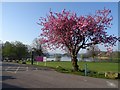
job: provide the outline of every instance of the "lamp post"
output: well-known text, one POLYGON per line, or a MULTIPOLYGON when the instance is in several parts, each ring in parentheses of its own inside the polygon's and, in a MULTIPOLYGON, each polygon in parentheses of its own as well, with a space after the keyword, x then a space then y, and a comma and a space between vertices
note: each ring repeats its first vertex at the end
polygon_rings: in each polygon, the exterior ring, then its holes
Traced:
POLYGON ((31 65, 33 65, 34 55, 34 49, 32 49, 32 54, 31 52, 32 56, 31 61, 31 65))

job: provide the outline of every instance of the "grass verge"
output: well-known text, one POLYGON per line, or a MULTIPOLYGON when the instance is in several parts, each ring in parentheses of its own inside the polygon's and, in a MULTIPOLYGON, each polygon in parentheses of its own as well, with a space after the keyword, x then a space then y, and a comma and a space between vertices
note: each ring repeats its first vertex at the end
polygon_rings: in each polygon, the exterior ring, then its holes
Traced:
MULTIPOLYGON (((79 69, 81 69, 77 72, 74 72, 72 69, 72 65, 70 61, 65 61, 57 62, 53 61, 55 62, 34 62, 34 65, 45 67, 48 67, 54 69, 59 72, 63 73, 74 74, 78 75, 85 76, 85 71, 84 67, 85 69, 85 64, 87 64, 87 76, 98 78, 105 78, 114 79, 118 79, 120 73, 118 73, 118 63, 102 62, 78 62, 79 67, 80 65, 79 69), (113 76, 115 75, 110 73, 115 73, 115 74, 117 73, 118 74, 117 77, 115 77, 113 76), (106 71, 107 73, 108 71, 110 75, 105 76, 106 71), (109 76, 111 77, 108 77, 109 76)), ((31 62, 27 62, 27 64, 31 64, 31 62)))

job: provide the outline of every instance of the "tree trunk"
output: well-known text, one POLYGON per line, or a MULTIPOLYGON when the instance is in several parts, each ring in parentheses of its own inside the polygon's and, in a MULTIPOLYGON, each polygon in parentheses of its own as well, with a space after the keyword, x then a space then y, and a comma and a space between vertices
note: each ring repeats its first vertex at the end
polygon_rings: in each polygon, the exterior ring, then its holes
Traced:
POLYGON ((72 61, 73 69, 74 71, 78 71, 79 69, 78 68, 79 66, 77 64, 77 60, 78 62, 77 57, 78 56, 72 56, 72 61))

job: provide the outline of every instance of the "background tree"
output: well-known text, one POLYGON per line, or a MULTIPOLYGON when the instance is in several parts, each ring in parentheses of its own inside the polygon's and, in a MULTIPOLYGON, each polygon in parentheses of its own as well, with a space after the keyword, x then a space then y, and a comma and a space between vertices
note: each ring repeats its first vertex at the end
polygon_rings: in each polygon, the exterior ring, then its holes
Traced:
POLYGON ((110 57, 112 58, 110 58, 112 62, 120 62, 120 51, 116 51, 118 50, 112 52, 110 57))
POLYGON ((62 55, 57 53, 55 54, 54 55, 55 61, 61 61, 61 59, 62 55))
POLYGON ((87 49, 87 53, 89 57, 92 57, 93 61, 95 61, 95 57, 98 56, 99 52, 100 54, 100 50, 97 45, 92 45, 88 48, 87 49))
POLYGON ((28 51, 27 46, 22 43, 18 41, 14 42, 11 42, 13 43, 7 42, 5 42, 4 46, 3 44, 2 53, 4 58, 7 58, 11 60, 16 59, 17 60, 21 60, 22 58, 26 58, 26 57, 28 53, 28 51))
POLYGON ((43 50, 42 46, 39 41, 39 39, 35 38, 33 41, 32 46, 34 50, 35 53, 39 56, 43 55, 43 50))
POLYGON ((39 25, 43 26, 41 30, 42 30, 42 34, 41 35, 42 39, 42 43, 44 43, 46 44, 48 48, 53 49, 58 48, 62 48, 63 50, 66 48, 69 50, 71 57, 72 64, 74 68, 75 71, 78 71, 77 59, 77 55, 80 49, 82 49, 90 46, 94 44, 104 44, 107 46, 105 47, 113 46, 118 39, 118 38, 112 35, 108 35, 107 33, 107 29, 111 27, 111 21, 114 19, 112 18, 114 17, 110 16, 111 10, 103 8, 105 9, 101 10, 97 10, 94 15, 77 16, 77 14, 69 11, 63 10, 62 12, 54 13, 51 10, 48 16, 46 18, 42 17, 39 19, 40 21, 39 25))
POLYGON ((17 41, 15 42, 14 43, 15 46, 14 46, 17 59, 20 60, 23 58, 27 58, 26 57, 28 53, 28 49, 27 46, 22 43, 22 42, 17 41))
POLYGON ((3 46, 3 51, 2 49, 3 55, 3 57, 6 58, 11 59, 15 59, 16 57, 15 49, 14 46, 15 48, 14 44, 11 43, 7 41, 3 46))
POLYGON ((36 54, 38 56, 47 56, 48 54, 47 50, 45 48, 44 50, 45 44, 43 44, 41 43, 41 39, 35 38, 32 43, 32 47, 34 50, 34 54, 36 54))

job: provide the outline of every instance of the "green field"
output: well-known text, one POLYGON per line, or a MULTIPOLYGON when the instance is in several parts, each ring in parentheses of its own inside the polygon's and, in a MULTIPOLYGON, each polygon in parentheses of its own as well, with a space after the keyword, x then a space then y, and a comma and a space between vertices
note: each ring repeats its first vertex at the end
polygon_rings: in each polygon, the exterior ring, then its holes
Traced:
MULTIPOLYGON (((78 63, 80 70, 83 70, 86 63, 88 66, 88 70, 90 70, 100 72, 107 72, 111 71, 114 72, 118 72, 118 63, 103 62, 78 62, 78 63)), ((55 67, 60 66, 65 69, 70 70, 72 69, 72 63, 69 61, 64 61, 58 62, 52 61, 54 62, 46 62, 46 66, 48 67, 57 68, 55 67)), ((37 64, 40 66, 45 66, 45 62, 37 62, 39 63, 35 62, 34 61, 34 65, 38 65, 37 64)), ((30 62, 27 63, 30 64, 30 62)))

